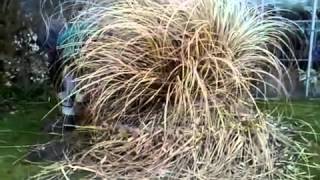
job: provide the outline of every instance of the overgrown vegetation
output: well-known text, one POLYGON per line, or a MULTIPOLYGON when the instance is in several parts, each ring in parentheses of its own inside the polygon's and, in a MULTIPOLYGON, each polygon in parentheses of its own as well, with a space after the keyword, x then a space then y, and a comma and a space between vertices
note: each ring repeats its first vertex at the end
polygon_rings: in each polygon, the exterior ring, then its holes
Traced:
POLYGON ((309 160, 313 155, 306 152, 307 144, 296 140, 294 130, 282 123, 281 117, 273 117, 259 108, 251 94, 257 87, 257 83, 267 83, 264 78, 269 77, 279 82, 285 72, 284 68, 272 50, 286 46, 288 29, 294 25, 285 19, 274 15, 270 12, 262 14, 241 1, 217 0, 164 1, 146 0, 121 0, 116 2, 104 1, 89 2, 86 7, 75 19, 71 20, 71 33, 61 45, 64 57, 69 60, 66 64, 70 67, 68 72, 77 75, 78 93, 85 94, 88 100, 88 108, 78 130, 87 129, 89 140, 82 140, 79 135, 80 144, 73 149, 73 153, 65 161, 48 167, 35 178, 68 177, 79 172, 86 172, 88 178, 110 179, 114 178, 135 179, 143 178, 232 179, 301 179, 310 177, 310 168, 301 168, 311 166, 309 160), (269 74, 271 68, 275 74, 269 74))
MULTIPOLYGON (((1 140, 0 153, 0 171, 4 179, 20 180, 25 179, 33 175, 39 171, 37 167, 19 162, 13 163, 25 155, 29 147, 21 147, 25 145, 35 145, 40 137, 43 135, 39 130, 41 122, 39 121, 43 116, 51 107, 50 105, 38 104, 31 105, 19 102, 17 108, 18 112, 13 115, 8 111, 1 111, 0 115, 1 135, 0 142, 1 140)), ((316 141, 313 133, 310 132, 310 128, 305 127, 304 132, 311 146, 310 153, 316 153, 320 152, 319 134, 320 130, 319 117, 320 119, 319 105, 319 101, 294 101, 289 103, 274 101, 265 106, 265 102, 260 102, 260 107, 266 110, 271 110, 278 109, 273 113, 278 112, 283 113, 283 116, 288 117, 286 121, 290 124, 295 124, 296 121, 304 120, 313 127, 314 131, 318 133, 316 141)), ((320 178, 320 171, 316 169, 311 169, 312 175, 316 175, 314 179, 320 178)), ((311 160, 310 164, 320 162, 320 156, 316 156, 311 160)))

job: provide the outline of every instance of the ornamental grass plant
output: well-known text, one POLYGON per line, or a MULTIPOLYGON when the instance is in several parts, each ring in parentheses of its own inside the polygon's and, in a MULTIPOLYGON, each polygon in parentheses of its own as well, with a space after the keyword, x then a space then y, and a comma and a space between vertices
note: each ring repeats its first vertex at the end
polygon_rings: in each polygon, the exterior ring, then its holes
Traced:
POLYGON ((307 164, 310 154, 304 153, 304 145, 293 139, 290 129, 282 127, 281 117, 274 117, 258 108, 253 92, 260 91, 259 83, 276 88, 265 79, 270 78, 279 83, 281 92, 287 92, 280 79, 286 75, 286 69, 273 52, 290 47, 288 33, 296 24, 275 15, 270 11, 262 13, 245 1, 217 0, 189 0, 185 1, 173 0, 164 1, 148 0, 122 0, 114 1, 102 0, 86 2, 82 11, 70 21, 73 31, 60 45, 68 68, 67 73, 75 74, 77 82, 76 93, 82 93, 88 100, 86 107, 86 118, 82 118, 80 125, 75 133, 85 130, 85 137, 78 135, 78 142, 70 155, 66 155, 66 160, 44 168, 43 172, 34 177, 46 179, 54 177, 68 178, 81 172, 89 179, 237 179, 299 179, 308 177, 309 173, 297 165, 307 164))

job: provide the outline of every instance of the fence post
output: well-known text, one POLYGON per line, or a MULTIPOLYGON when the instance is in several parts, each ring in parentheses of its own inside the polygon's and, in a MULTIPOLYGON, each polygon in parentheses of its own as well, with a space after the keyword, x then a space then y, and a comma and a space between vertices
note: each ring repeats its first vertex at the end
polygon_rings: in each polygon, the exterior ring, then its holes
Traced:
POLYGON ((313 49, 315 33, 315 27, 316 17, 316 13, 318 2, 318 0, 312 0, 314 1, 313 6, 312 24, 311 31, 310 39, 309 50, 308 60, 307 77, 306 94, 305 94, 307 98, 309 97, 310 83, 310 76, 313 57, 313 49))

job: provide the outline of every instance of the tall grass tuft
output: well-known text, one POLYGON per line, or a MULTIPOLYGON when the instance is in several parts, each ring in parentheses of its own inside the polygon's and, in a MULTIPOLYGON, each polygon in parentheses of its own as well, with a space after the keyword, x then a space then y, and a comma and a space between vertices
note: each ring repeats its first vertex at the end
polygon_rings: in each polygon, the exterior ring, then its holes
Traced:
MULTIPOLYGON (((58 166, 51 167, 63 176, 67 177, 78 172, 83 172, 91 178, 111 179, 115 178, 134 179, 142 178, 197 179, 295 179, 309 176, 296 166, 298 161, 289 161, 290 157, 298 159, 308 158, 295 141, 274 124, 274 119, 259 109, 252 94, 259 90, 258 84, 272 85, 265 80, 272 78, 282 86, 281 79, 286 72, 280 61, 273 53, 275 49, 281 51, 283 47, 289 47, 287 33, 294 24, 283 18, 275 16, 272 12, 262 13, 248 5, 246 1, 216 0, 189 0, 185 1, 173 0, 164 1, 148 0, 120 0, 116 1, 100 0, 87 3, 86 8, 70 22, 77 31, 66 38, 61 47, 68 62, 69 72, 77 76, 77 92, 83 93, 89 101, 87 109, 91 118, 82 120, 83 129, 90 130, 90 141, 83 141, 72 157, 58 166)), ((42 177, 46 177, 56 173, 46 170, 42 177)), ((286 92, 283 86, 280 92, 286 92)))

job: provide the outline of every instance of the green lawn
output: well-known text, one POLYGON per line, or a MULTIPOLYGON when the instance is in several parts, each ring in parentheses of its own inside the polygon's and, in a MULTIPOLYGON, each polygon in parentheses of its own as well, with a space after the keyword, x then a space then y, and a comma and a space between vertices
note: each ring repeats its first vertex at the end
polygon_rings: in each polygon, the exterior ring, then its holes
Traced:
MULTIPOLYGON (((286 121, 290 123, 301 122, 301 121, 305 122, 311 126, 311 127, 306 126, 302 126, 300 130, 304 131, 303 136, 309 141, 310 147, 310 153, 320 154, 320 101, 311 101, 304 100, 306 101, 295 101, 288 103, 274 101, 269 103, 269 105, 263 107, 267 109, 272 109, 276 108, 277 109, 276 113, 282 113, 286 121)), ((317 176, 313 179, 320 180, 320 169, 311 169, 312 175, 317 176)), ((313 157, 312 162, 320 164, 320 155, 313 157)), ((259 104, 264 104, 263 102, 259 104)))
POLYGON ((46 135, 40 132, 41 118, 47 113, 50 108, 50 105, 46 103, 33 105, 29 104, 15 104, 17 110, 11 110, 8 112, 0 112, 0 179, 7 180, 21 180, 25 179, 36 172, 37 168, 34 166, 28 165, 19 161, 28 151, 32 147, 29 145, 33 145, 38 143, 42 143, 46 141, 46 135))

